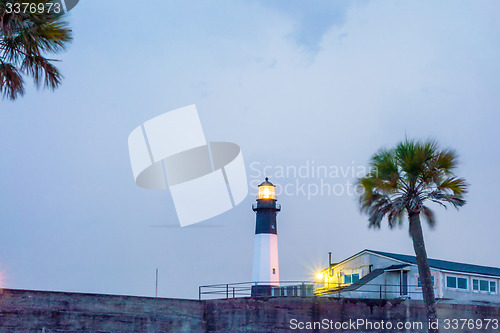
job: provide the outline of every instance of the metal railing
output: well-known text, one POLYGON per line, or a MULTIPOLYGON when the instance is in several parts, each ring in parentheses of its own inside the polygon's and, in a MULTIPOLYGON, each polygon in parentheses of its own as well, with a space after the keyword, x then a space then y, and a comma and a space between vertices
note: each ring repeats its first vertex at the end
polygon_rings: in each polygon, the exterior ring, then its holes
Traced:
MULTIPOLYGON (((333 283, 327 284, 321 283, 324 285, 315 289, 315 296, 329 296, 341 298, 368 298, 389 299, 414 298, 418 295, 422 295, 422 290, 421 286, 408 284, 382 284, 366 283, 358 285, 355 283, 348 284, 338 283, 333 283)), ((435 296, 437 296, 438 287, 433 287, 435 296)))
MULTIPOLYGON (((278 285, 273 285, 273 282, 247 282, 207 285, 199 286, 199 300, 210 298, 213 299, 247 297, 252 297, 252 286, 262 286, 266 285, 271 286, 270 295, 258 297, 302 297, 321 296, 341 298, 392 299, 421 298, 422 290, 420 286, 407 284, 373 284, 367 283, 362 285, 337 283, 326 284, 322 281, 280 281, 278 285)), ((434 293, 437 297, 437 287, 434 287, 434 293)))
MULTIPOLYGON (((277 210, 281 210, 281 204, 276 203, 275 206, 275 207, 277 210)), ((257 205, 258 205, 257 203, 253 203, 252 205, 252 209, 254 210, 257 209, 257 205)))
POLYGON ((225 298, 250 297, 252 293, 252 287, 257 286, 270 286, 271 295, 267 296, 278 297, 283 297, 285 296, 290 297, 294 296, 299 297, 314 296, 314 289, 316 285, 315 282, 309 281, 280 281, 278 285, 276 282, 250 282, 232 283, 207 285, 199 286, 199 299, 214 298, 225 298))

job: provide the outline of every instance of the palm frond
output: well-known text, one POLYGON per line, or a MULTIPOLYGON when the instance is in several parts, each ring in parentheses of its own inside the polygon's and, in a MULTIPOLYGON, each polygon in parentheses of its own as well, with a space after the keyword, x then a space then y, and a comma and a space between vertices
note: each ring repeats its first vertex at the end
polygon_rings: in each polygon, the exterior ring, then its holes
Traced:
POLYGON ((448 194, 438 190, 431 192, 428 196, 433 202, 439 201, 444 204, 446 203, 450 203, 452 205, 456 208, 462 207, 466 202, 461 195, 448 194))
POLYGON ((24 95, 25 89, 24 91, 23 79, 21 74, 19 70, 14 66, 10 64, 4 63, 0 63, 0 92, 2 96, 13 100, 20 96, 24 95))
POLYGON ((63 51, 67 47, 67 43, 72 39, 71 35, 71 31, 68 27, 66 22, 58 20, 51 20, 43 24, 35 26, 32 32, 33 35, 37 36, 36 41, 40 51, 44 52, 53 53, 57 53, 63 51))
POLYGON ((364 204, 362 202, 363 211, 369 215, 369 227, 380 228, 381 222, 386 215, 391 212, 392 205, 391 201, 386 197, 376 193, 372 195, 372 199, 368 205, 368 201, 365 201, 364 204))
MULTIPOLYGON (((64 50, 72 39, 71 31, 61 15, 53 13, 28 11, 17 14, 7 14, 5 4, 0 2, 0 64, 7 63, 15 67, 16 71, 9 70, 10 84, 6 81, 2 85, 2 97, 14 100, 24 93, 24 85, 23 74, 32 77, 37 88, 42 86, 53 90, 59 86, 62 80, 62 75, 53 63, 58 60, 48 58, 48 54, 57 54, 64 50)), ((39 4, 48 4, 51 0, 31 0, 30 3, 39 4)), ((19 0, 14 0, 10 2, 23 2, 19 0)))
POLYGON ((405 210, 407 203, 405 199, 406 198, 401 196, 391 201, 392 206, 387 218, 388 218, 388 224, 391 229, 397 226, 401 226, 403 223, 403 219, 405 210))
POLYGON ((457 154, 454 150, 450 149, 445 149, 442 151, 437 155, 435 167, 441 170, 447 174, 451 173, 456 167, 457 165, 457 154))
POLYGON ((435 226, 436 222, 435 216, 432 210, 429 208, 425 206, 423 206, 422 211, 424 219, 427 221, 428 225, 432 228, 435 226))
POLYGON ((467 193, 467 186, 468 186, 465 180, 461 178, 454 177, 450 177, 446 179, 443 182, 437 186, 438 190, 444 191, 448 190, 452 191, 455 196, 461 196, 467 193))
POLYGON ((417 141, 412 141, 407 139, 396 146, 394 152, 398 163, 410 183, 414 183, 421 175, 425 171, 426 165, 433 156, 433 152, 436 148, 436 144, 434 141, 430 141, 422 143, 417 141))
POLYGON ((37 87, 41 85, 43 81, 45 87, 52 89, 54 89, 60 84, 62 77, 57 68, 50 63, 46 58, 39 56, 26 56, 22 62, 21 69, 33 77, 34 82, 37 87))

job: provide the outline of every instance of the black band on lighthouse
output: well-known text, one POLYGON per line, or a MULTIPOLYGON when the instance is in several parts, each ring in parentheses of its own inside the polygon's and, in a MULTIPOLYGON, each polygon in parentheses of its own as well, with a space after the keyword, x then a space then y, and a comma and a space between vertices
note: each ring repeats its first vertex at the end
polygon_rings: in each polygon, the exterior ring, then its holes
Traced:
POLYGON ((257 201, 257 205, 253 209, 256 213, 256 225, 255 234, 277 234, 277 229, 276 216, 280 209, 276 204, 276 200, 268 200, 262 199, 257 201))

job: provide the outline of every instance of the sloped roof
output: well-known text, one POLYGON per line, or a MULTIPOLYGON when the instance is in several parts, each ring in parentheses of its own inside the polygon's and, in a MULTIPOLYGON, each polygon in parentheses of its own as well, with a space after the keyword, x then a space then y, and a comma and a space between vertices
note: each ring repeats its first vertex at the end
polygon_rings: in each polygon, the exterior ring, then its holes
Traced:
POLYGON ((357 281, 353 283, 346 286, 342 286, 339 288, 340 287, 334 285, 328 288, 321 289, 321 291, 316 295, 320 295, 331 294, 337 292, 341 292, 352 291, 357 289, 363 286, 375 278, 384 273, 384 269, 376 269, 374 270, 357 281))
POLYGON ((383 273, 384 273, 384 269, 376 269, 374 270, 357 281, 345 287, 341 288, 341 291, 346 291, 355 290, 362 286, 366 284, 383 273))
MULTIPOLYGON (((454 262, 429 258, 428 261, 430 267, 437 269, 444 270, 467 273, 483 275, 496 276, 500 276, 500 268, 495 267, 481 266, 477 265, 454 262)), ((414 256, 399 254, 370 250, 366 249, 362 252, 366 251, 394 259, 412 264, 416 264, 416 257, 414 256)))
MULTIPOLYGON (((408 264, 402 264, 400 265, 394 265, 384 268, 379 269, 375 269, 371 272, 355 282, 346 286, 340 288, 341 293, 342 292, 355 290, 363 286, 385 272, 386 271, 394 270, 396 269, 400 269, 409 266, 408 264)), ((334 288, 331 288, 330 292, 334 291, 338 291, 338 288, 332 287, 334 288)))
POLYGON ((392 265, 384 269, 384 271, 399 270, 401 269, 409 266, 409 264, 402 264, 398 265, 392 265))

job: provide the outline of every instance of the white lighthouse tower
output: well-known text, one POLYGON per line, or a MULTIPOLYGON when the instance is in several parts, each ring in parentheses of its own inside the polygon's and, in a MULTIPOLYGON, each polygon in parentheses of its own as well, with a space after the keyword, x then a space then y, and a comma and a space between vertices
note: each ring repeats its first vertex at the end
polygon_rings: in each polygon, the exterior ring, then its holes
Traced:
POLYGON ((278 251, 277 228, 276 217, 281 208, 276 202, 275 187, 266 177, 264 182, 259 185, 257 203, 253 204, 252 208, 256 213, 256 221, 253 266, 252 281, 254 285, 252 287, 252 297, 261 296, 272 296, 272 286, 279 286, 279 270, 278 251))

